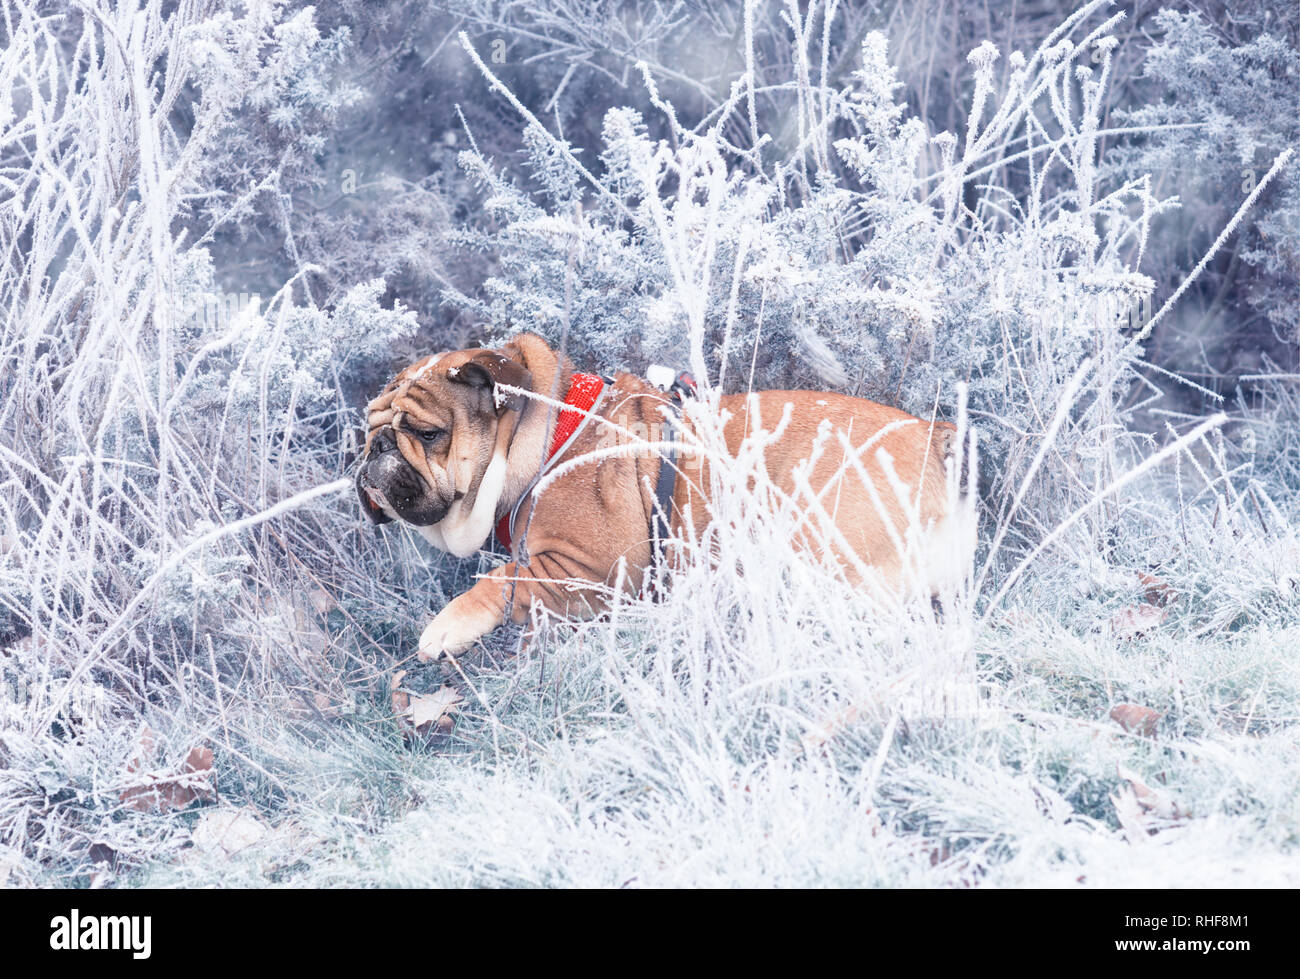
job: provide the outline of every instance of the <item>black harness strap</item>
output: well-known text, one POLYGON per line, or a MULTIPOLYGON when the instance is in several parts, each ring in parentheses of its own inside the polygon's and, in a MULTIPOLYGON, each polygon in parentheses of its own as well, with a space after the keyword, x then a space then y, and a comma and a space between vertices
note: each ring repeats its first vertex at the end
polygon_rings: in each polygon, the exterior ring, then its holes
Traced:
MULTIPOLYGON (((677 454, 675 446, 671 446, 663 453, 656 488, 656 503, 652 528, 652 550, 651 563, 652 569, 657 560, 658 554, 669 534, 669 522, 675 489, 677 473, 676 460, 677 454)), ((672 443, 676 434, 676 428, 671 414, 666 413, 662 441, 672 443)))
MULTIPOLYGON (((655 490, 655 508, 651 523, 651 550, 650 563, 647 569, 647 589, 653 597, 657 597, 655 586, 662 558, 661 554, 670 532, 670 524, 677 477, 677 448, 672 444, 676 439, 675 411, 664 412, 665 421, 661 441, 670 444, 661 454, 661 462, 655 490)), ((676 410, 680 408, 684 396, 694 396, 696 389, 695 381, 688 372, 680 372, 667 392, 676 410)))

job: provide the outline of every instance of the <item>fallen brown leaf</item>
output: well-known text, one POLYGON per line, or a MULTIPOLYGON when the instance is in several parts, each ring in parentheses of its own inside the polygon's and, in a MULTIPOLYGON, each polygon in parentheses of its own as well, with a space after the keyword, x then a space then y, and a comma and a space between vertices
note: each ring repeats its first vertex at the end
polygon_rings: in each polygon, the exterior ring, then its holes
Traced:
POLYGON ((936 868, 946 864, 955 881, 962 887, 969 888, 978 885, 981 878, 985 875, 986 871, 963 856, 954 852, 946 841, 928 848, 929 867, 936 868))
POLYGON ((155 733, 146 725, 142 730, 138 741, 139 747, 137 754, 128 764, 127 769, 131 772, 136 772, 155 754, 157 749, 155 733))
POLYGON ((125 806, 140 812, 153 811, 165 812, 171 809, 182 809, 197 801, 207 801, 216 797, 215 777, 212 770, 213 752, 209 748, 198 746, 191 750, 178 773, 144 772, 145 768, 152 760, 156 752, 156 735, 147 727, 141 732, 139 753, 127 764, 127 773, 139 776, 139 783, 119 792, 119 800, 125 806))
POLYGON ((448 684, 429 694, 413 694, 400 686, 409 671, 401 670, 394 674, 390 680, 391 703, 404 738, 409 739, 416 735, 427 737, 437 734, 448 734, 454 726, 454 720, 451 715, 462 701, 460 694, 448 684))
POLYGON ((391 702, 394 713, 400 716, 405 715, 410 706, 410 695, 405 691, 400 689, 400 684, 409 671, 399 670, 393 676, 390 681, 391 702))
POLYGON ((1147 602, 1157 606, 1164 607, 1175 601, 1178 597, 1178 593, 1166 582, 1152 575, 1145 573, 1138 573, 1138 579, 1144 590, 1144 597, 1147 602))
POLYGON ((1111 629, 1113 634, 1122 639, 1134 639, 1151 632, 1168 618, 1169 613, 1167 609, 1148 603, 1141 603, 1122 610, 1111 619, 1111 629))
POLYGON ((1148 737, 1155 737, 1157 725, 1163 715, 1151 708, 1139 705, 1126 703, 1117 705, 1109 713, 1110 718, 1115 721, 1128 732, 1148 737))
POLYGON ((1182 815, 1176 802, 1144 783, 1136 774, 1117 763, 1117 772, 1120 778, 1128 782, 1131 787, 1133 795, 1142 812, 1151 814, 1159 818, 1169 820, 1179 819, 1182 815))
POLYGON ((1124 833, 1129 842, 1134 844, 1146 841, 1150 834, 1143 818, 1143 814, 1133 789, 1129 786, 1123 786, 1117 794, 1109 796, 1116 810, 1117 818, 1124 833))
POLYGON ((435 729, 442 731, 449 730, 451 726, 450 714, 462 700, 460 695, 451 685, 445 685, 433 693, 412 697, 407 715, 417 732, 426 733, 423 729, 428 728, 430 733, 435 729), (444 724, 444 718, 448 723, 444 724))

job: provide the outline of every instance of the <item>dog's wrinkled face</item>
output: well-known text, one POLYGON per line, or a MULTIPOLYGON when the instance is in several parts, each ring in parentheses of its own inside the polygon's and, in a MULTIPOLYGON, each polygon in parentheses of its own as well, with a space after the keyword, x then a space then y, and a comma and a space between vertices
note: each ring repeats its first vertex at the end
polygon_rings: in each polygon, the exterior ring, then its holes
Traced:
MULTIPOLYGON (((376 524, 398 519, 421 528, 467 520, 475 510, 495 510, 497 499, 484 500, 481 507, 474 506, 486 474, 498 454, 504 468, 504 450, 524 399, 497 390, 497 382, 530 390, 532 376, 516 360, 491 350, 469 350, 435 355, 404 369, 368 407, 368 434, 356 481, 363 509, 376 524)), ((500 486, 485 488, 500 495, 500 486)))

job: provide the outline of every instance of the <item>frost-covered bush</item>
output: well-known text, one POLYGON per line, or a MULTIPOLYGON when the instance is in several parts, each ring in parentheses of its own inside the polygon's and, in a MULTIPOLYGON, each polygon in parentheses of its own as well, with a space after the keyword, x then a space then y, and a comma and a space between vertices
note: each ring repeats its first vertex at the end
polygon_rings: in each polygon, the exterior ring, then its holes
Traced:
MULTIPOLYGON (((413 5, 402 0, 346 0, 326 5, 290 0, 279 15, 293 25, 299 74, 273 91, 289 96, 283 106, 244 101, 226 140, 214 148, 215 204, 237 207, 239 218, 213 230, 210 241, 220 276, 235 275, 234 288, 271 294, 306 264, 317 268, 303 279, 317 302, 327 306, 358 282, 380 277, 417 312, 425 342, 440 349, 474 339, 474 325, 457 304, 440 302, 446 288, 471 295, 496 268, 493 253, 450 250, 445 234, 462 221, 477 229, 492 225, 454 161, 467 144, 464 120, 479 151, 500 165, 520 148, 514 112, 499 100, 482 97, 478 70, 454 39, 465 29, 486 62, 527 108, 567 140, 598 174, 603 118, 611 107, 639 111, 655 139, 670 134, 635 66, 644 61, 665 99, 699 118, 719 112, 736 78, 748 68, 754 79, 754 115, 782 157, 796 149, 798 124, 788 85, 799 75, 838 91, 860 65, 861 40, 871 29, 885 29, 903 87, 897 94, 932 133, 962 128, 975 84, 965 56, 984 37, 996 38, 1004 50, 1030 50, 1059 23, 1063 10, 1054 2, 956 6, 937 0, 832 5, 773 3, 479 3, 413 5), (817 48, 800 69, 800 49, 817 48)), ((1163 283, 1201 255, 1241 200, 1242 168, 1219 169, 1207 184, 1202 168, 1167 168, 1160 154, 1135 160, 1113 142, 1122 112, 1156 100, 1191 126, 1201 118, 1193 72, 1165 80, 1141 69, 1148 51, 1169 48, 1160 3, 1143 0, 1125 7, 1101 114, 1109 167, 1124 164, 1130 177, 1150 172, 1156 197, 1178 196, 1181 211, 1164 217, 1144 254, 1145 272, 1163 283)), ((1163 365, 1201 373, 1256 371, 1260 349, 1292 368, 1295 345, 1274 339, 1266 315, 1287 308, 1262 297, 1282 280, 1238 258, 1234 242, 1198 278, 1190 295, 1163 320, 1153 339, 1163 365), (1233 314, 1252 295, 1251 314, 1233 314)), ((1224 52, 1251 47, 1262 33, 1295 50, 1298 24, 1292 4, 1275 0, 1195 4, 1224 52)), ((1246 78, 1230 71, 1217 76, 1214 112, 1261 131, 1293 100, 1274 60, 1264 100, 1237 100, 1246 78)), ((749 109, 723 122, 722 133, 736 147, 750 148, 749 109)), ((523 190, 540 190, 525 168, 511 168, 523 190)), ((1013 70, 1004 59, 993 66, 996 83, 1005 84, 1013 70)), ((1211 378, 1206 386, 1228 395, 1232 382, 1211 378)), ((1260 213, 1282 219, 1269 194, 1260 213)), ((1253 167, 1258 180, 1269 163, 1262 150, 1253 167)), ((1097 67, 1102 53, 1094 48, 1079 59, 1097 67)), ((1058 170, 1046 176, 1048 197, 1056 192, 1058 170)), ((249 91, 272 91, 250 73, 249 91)), ((1167 5, 1185 13, 1193 5, 1177 0, 1167 5)), ((190 114, 180 111, 175 122, 184 130, 190 114)))
MULTIPOLYGON (((1118 149, 1111 166, 1129 175, 1145 172, 1157 173, 1189 203, 1200 226, 1184 221, 1180 229, 1212 236, 1254 187, 1275 158, 1286 149, 1300 150, 1300 51, 1296 47, 1295 26, 1279 18, 1261 19, 1261 32, 1247 42, 1231 45, 1222 40, 1222 32, 1194 11, 1161 10, 1154 22, 1159 39, 1145 55, 1144 77, 1156 86, 1160 97, 1143 106, 1117 108, 1115 118, 1151 132, 1118 149)), ((1256 313, 1288 343, 1300 343, 1300 167, 1287 168, 1259 204, 1258 218, 1244 229, 1233 244, 1224 281, 1202 318, 1236 346, 1232 360, 1245 374, 1259 369, 1275 342, 1249 342, 1239 324, 1224 330, 1216 319, 1256 313), (1231 296, 1240 262, 1253 269, 1247 285, 1231 296)))
MULTIPOLYGON (((500 165, 519 150, 514 112, 499 100, 482 97, 478 70, 454 39, 465 29, 485 61, 528 109, 566 139, 598 174, 603 118, 612 107, 639 111, 655 139, 670 134, 635 66, 644 61, 665 99, 700 119, 720 111, 736 78, 748 68, 754 78, 753 113, 777 154, 788 156, 799 140, 789 85, 800 74, 838 91, 860 65, 861 40, 871 29, 886 29, 903 88, 897 94, 932 133, 963 128, 975 81, 964 57, 983 37, 997 38, 1005 50, 1030 50, 1060 22, 1062 10, 1051 2, 955 7, 937 0, 855 4, 795 4, 612 3, 411 5, 403 0, 351 0, 314 7, 315 28, 301 16, 308 0, 291 0, 283 16, 303 39, 302 80, 280 88, 294 99, 278 113, 295 121, 289 130, 270 123, 270 106, 243 105, 213 174, 227 204, 240 200, 240 220, 215 229, 211 241, 219 270, 238 270, 237 287, 271 293, 308 263, 317 269, 305 278, 316 301, 328 305, 354 284, 379 276, 418 313, 425 342, 440 349, 474 339, 474 326, 458 304, 440 302, 445 288, 472 295, 496 267, 493 253, 448 249, 446 233, 462 220, 477 230, 492 225, 454 159, 467 144, 465 122, 479 151, 500 165)), ((1240 169, 1220 170, 1207 185, 1200 170, 1169 169, 1159 154, 1135 161, 1113 143, 1122 112, 1158 99, 1190 125, 1201 117, 1187 73, 1169 83, 1141 68, 1148 52, 1168 47, 1159 3, 1142 1, 1125 8, 1101 111, 1108 167, 1130 161, 1128 175, 1153 174, 1156 197, 1177 194, 1182 210, 1163 219, 1144 252, 1145 272, 1163 283, 1201 255, 1242 199, 1240 169)), ((1289 366, 1294 348, 1271 338, 1265 315, 1279 308, 1260 297, 1271 275, 1237 260, 1226 247, 1152 337, 1164 365, 1199 372, 1256 370, 1258 349, 1289 366), (1251 294, 1256 315, 1230 315, 1251 294)), ((1289 2, 1196 4, 1226 51, 1253 45, 1262 32, 1295 49, 1298 23, 1289 2)), ((1265 102, 1248 99, 1249 113, 1237 108, 1242 75, 1222 74, 1215 110, 1257 130, 1288 109, 1292 98, 1274 61, 1265 102)), ((722 122, 723 136, 744 150, 752 141, 747 110, 722 122)), ((523 191, 541 189, 524 168, 511 168, 523 191)), ((1013 71, 1004 58, 993 67, 1000 86, 1013 71)), ((1102 53, 1095 47, 1077 60, 1099 67, 1102 53)), ((1044 183, 1049 198, 1062 185, 1052 170, 1044 183)), ((1225 395, 1232 384, 1211 379, 1207 386, 1225 395)), ((1254 178, 1268 168, 1261 150, 1254 178)), ((1269 195, 1260 214, 1285 215, 1272 209, 1269 195)))
POLYGON ((1049 527, 1113 478, 1142 347, 1130 339, 1130 311, 1150 297, 1155 284, 1139 270, 1152 218, 1164 205, 1153 196, 1149 178, 1102 182, 1100 129, 1120 13, 1094 24, 1090 3, 1032 53, 1011 52, 1005 83, 996 82, 997 49, 987 42, 969 55, 974 87, 966 132, 932 134, 897 101, 898 83, 883 34, 869 33, 844 88, 816 84, 817 38, 795 34, 795 75, 785 85, 797 132, 790 152, 758 128, 751 74, 735 84, 727 103, 692 127, 644 80, 669 133, 654 139, 637 111, 615 108, 605 118, 600 169, 587 169, 571 148, 529 121, 524 142, 538 200, 472 150, 461 157, 497 226, 462 232, 463 245, 492 253, 499 266, 478 297, 453 296, 503 333, 525 328, 568 342, 578 361, 607 368, 658 361, 685 365, 727 390, 829 385, 921 414, 955 418, 958 383, 965 383, 988 446, 986 482, 991 500, 1007 501, 1028 478, 1037 443, 1060 411, 1065 423, 1027 498, 1030 522, 1049 527), (747 130, 747 146, 730 142, 728 124, 747 130))
POLYGON ((229 224, 231 229, 248 231, 247 218, 254 214, 260 195, 266 194, 281 219, 286 248, 294 256, 294 228, 286 203, 299 182, 319 182, 308 161, 326 150, 328 132, 342 110, 362 94, 355 87, 334 82, 331 71, 348 45, 349 33, 344 27, 323 38, 315 24, 314 8, 308 7, 289 16, 279 4, 252 4, 239 15, 230 9, 191 25, 185 35, 186 50, 192 66, 188 81, 197 90, 191 131, 212 128, 212 138, 197 162, 205 194, 196 203, 196 217, 206 230, 229 224))

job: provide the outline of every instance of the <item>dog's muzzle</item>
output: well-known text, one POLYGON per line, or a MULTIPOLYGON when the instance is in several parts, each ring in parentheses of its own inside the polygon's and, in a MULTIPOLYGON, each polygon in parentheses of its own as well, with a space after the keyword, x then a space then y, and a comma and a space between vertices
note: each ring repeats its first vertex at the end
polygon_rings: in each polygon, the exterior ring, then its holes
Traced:
POLYGON ((358 467, 355 481, 357 493, 363 511, 370 520, 376 525, 391 522, 393 518, 389 516, 384 507, 393 508, 380 488, 374 485, 367 472, 370 460, 366 459, 362 461, 358 467))
POLYGON ((372 440, 371 449, 357 470, 356 487, 362 507, 371 521, 377 524, 391 522, 393 514, 416 526, 434 525, 445 517, 450 504, 436 499, 425 482, 397 448, 396 440, 389 431, 381 431, 372 440))

